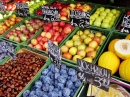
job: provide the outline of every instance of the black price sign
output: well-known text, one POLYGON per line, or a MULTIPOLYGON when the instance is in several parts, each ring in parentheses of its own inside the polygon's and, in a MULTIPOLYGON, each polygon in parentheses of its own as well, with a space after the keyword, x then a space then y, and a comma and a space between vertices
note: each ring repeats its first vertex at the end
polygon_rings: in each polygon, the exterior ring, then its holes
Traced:
POLYGON ((29 8, 27 3, 16 3, 17 11, 18 15, 22 17, 30 16, 29 8))
POLYGON ((54 43, 49 40, 48 43, 48 55, 52 62, 56 65, 60 66, 61 64, 61 51, 59 47, 54 44, 54 43))
POLYGON ((93 85, 106 91, 108 91, 110 83, 111 73, 111 71, 107 69, 100 67, 91 63, 87 62, 83 60, 77 59, 78 68, 77 66, 78 75, 79 79, 85 82, 87 82, 93 85))
POLYGON ((0 1, 0 12, 4 13, 5 12, 6 12, 5 8, 4 3, 0 1))
POLYGON ((88 28, 90 24, 89 22, 90 18, 90 16, 89 12, 85 12, 74 10, 70 10, 70 21, 71 25, 76 26, 83 28, 88 28))
POLYGON ((43 6, 42 8, 43 18, 44 21, 60 21, 59 14, 59 9, 52 7, 47 6, 43 6))
POLYGON ((130 33, 130 15, 126 15, 125 13, 121 26, 121 32, 128 33, 130 33))

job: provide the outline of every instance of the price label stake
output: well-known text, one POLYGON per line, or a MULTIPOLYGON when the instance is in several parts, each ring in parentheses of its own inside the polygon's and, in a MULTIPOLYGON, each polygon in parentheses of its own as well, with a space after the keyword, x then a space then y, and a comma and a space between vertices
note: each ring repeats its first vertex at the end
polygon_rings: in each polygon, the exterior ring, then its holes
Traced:
POLYGON ((90 16, 89 12, 85 12, 74 10, 70 10, 70 21, 71 25, 76 26, 83 28, 89 28, 90 24, 89 22, 90 18, 90 16))
POLYGON ((77 68, 78 74, 78 78, 83 81, 86 82, 90 83, 90 84, 95 86, 103 90, 108 91, 110 83, 111 74, 111 70, 106 69, 93 64, 85 61, 83 60, 77 59, 77 66, 78 64, 77 68))
POLYGON ((49 40, 48 43, 48 55, 51 60, 54 64, 54 86, 55 84, 55 66, 59 66, 60 68, 61 64, 61 51, 59 47, 54 44, 54 43, 49 40))
POLYGON ((16 3, 17 12, 19 16, 23 17, 30 16, 29 8, 27 3, 16 3))
POLYGON ((43 6, 42 6, 43 20, 46 21, 60 21, 59 14, 59 9, 55 8, 56 7, 43 6))
POLYGON ((130 15, 125 14, 121 25, 121 32, 128 33, 130 33, 130 15))
POLYGON ((5 7, 3 2, 0 1, 0 11, 1 13, 5 13, 6 11, 5 7))

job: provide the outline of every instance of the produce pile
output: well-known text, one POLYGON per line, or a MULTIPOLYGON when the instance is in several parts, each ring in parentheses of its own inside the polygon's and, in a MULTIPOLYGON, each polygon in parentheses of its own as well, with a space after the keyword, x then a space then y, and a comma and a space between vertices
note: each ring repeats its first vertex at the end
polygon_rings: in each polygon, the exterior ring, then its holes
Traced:
POLYGON ((24 91, 23 93, 23 97, 35 97, 33 96, 38 97, 73 97, 76 92, 78 88, 81 84, 81 82, 77 77, 77 71, 75 69, 67 67, 65 64, 62 64, 61 67, 57 66, 56 66, 54 70, 54 64, 50 64, 49 67, 43 70, 41 75, 39 79, 39 80, 36 81, 33 87, 29 90, 24 91), (55 76, 54 74, 55 71, 55 76))
POLYGON ((44 64, 45 62, 45 60, 34 54, 30 53, 22 52, 23 53, 18 53, 16 56, 16 60, 11 60, 4 64, 5 65, 0 65, 0 77, 1 75, 0 80, 0 96, 3 97, 16 97, 16 96, 28 83, 36 74, 44 64))

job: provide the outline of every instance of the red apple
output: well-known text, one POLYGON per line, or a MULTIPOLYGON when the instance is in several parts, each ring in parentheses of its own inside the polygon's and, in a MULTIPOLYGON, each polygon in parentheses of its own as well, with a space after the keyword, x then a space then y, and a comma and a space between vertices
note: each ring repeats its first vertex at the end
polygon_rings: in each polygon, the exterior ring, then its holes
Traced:
POLYGON ((57 31, 59 30, 59 26, 53 26, 53 28, 56 32, 57 31))
POLYGON ((88 46, 94 49, 98 46, 98 43, 96 41, 92 40, 93 41, 89 42, 88 46))
POLYGON ((71 28, 67 27, 64 28, 64 33, 67 34, 68 34, 72 31, 71 28))
POLYGON ((47 37, 43 37, 42 40, 43 43, 48 42, 48 38, 47 37))
POLYGON ((34 47, 41 50, 42 50, 42 46, 39 44, 38 44, 34 47))
POLYGON ((94 38, 92 40, 96 41, 99 45, 101 41, 101 38, 99 37, 92 37, 94 38))
POLYGON ((61 24, 58 24, 62 27, 64 27, 66 23, 63 21, 58 22, 61 24))
POLYGON ((59 24, 59 22, 52 22, 53 26, 58 26, 59 24))
POLYGON ((60 14, 62 16, 67 16, 68 15, 67 11, 61 11, 60 14))
POLYGON ((56 40, 59 44, 63 39, 64 37, 59 35, 56 40))
POLYGON ((96 56, 96 53, 98 52, 94 51, 90 51, 87 53, 87 57, 92 57, 93 60, 96 56))
POLYGON ((72 59, 72 55, 68 52, 67 52, 63 54, 62 57, 67 59, 70 60, 72 59))
POLYGON ((34 46, 30 43, 30 44, 27 45, 31 47, 32 47, 34 46))
POLYGON ((42 38, 42 36, 38 36, 36 39, 38 40, 36 41, 40 41, 38 42, 42 41, 43 36, 42 38))

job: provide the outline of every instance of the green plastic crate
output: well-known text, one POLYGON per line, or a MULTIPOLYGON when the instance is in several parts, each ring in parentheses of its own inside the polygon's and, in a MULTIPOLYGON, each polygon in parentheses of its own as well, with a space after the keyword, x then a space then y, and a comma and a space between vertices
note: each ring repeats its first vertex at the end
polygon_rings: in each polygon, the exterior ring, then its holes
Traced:
MULTIPOLYGON (((120 20, 123 14, 123 8, 121 7, 113 6, 105 5, 97 4, 95 9, 92 13, 91 15, 95 14, 93 13, 98 9, 96 8, 102 7, 111 9, 115 9, 120 10, 120 14, 116 19, 112 27, 110 28, 103 28, 105 29, 109 29, 116 28, 116 26, 120 20)), ((91 26, 91 27, 96 28, 102 28, 104 27, 99 27, 92 25, 91 26)))
MULTIPOLYGON (((6 56, 1 62, 0 60, 0 65, 2 65, 6 63, 11 57, 10 56, 6 56)), ((15 48, 15 54, 17 50, 17 47, 18 45, 12 43, 12 44, 15 48)), ((7 41, 2 38, 0 38, 0 41, 2 41, 9 42, 7 41)))
MULTIPOLYGON (((46 69, 52 62, 51 63, 50 59, 47 59, 46 63, 40 70, 34 78, 34 79, 29 82, 27 86, 26 84, 26 87, 16 96, 18 97, 22 97, 22 93, 26 90, 31 89, 31 88, 38 79, 40 78, 42 70, 46 69)), ((76 69, 76 66, 71 64, 65 63, 67 62, 62 61, 62 63, 67 65, 67 67, 70 67, 76 69)), ((77 95, 79 92, 83 84, 83 82, 79 87, 77 91, 76 92, 73 97, 77 97, 77 95)))
POLYGON ((29 20, 34 18, 35 20, 35 18, 42 19, 40 17, 36 16, 30 16, 32 17, 27 17, 18 24, 6 32, 5 31, 5 35, 4 33, 2 37, 6 40, 16 44, 24 44, 31 39, 32 39, 33 36, 42 30, 42 28, 37 31, 32 37, 25 42, 20 42, 20 43, 13 41, 10 40, 4 37, 11 31, 11 30, 16 28, 19 27, 19 26, 24 24, 25 22, 25 20, 29 20))
MULTIPOLYGON (((111 31, 109 30, 103 29, 99 29, 95 28, 97 29, 93 28, 88 29, 91 30, 93 33, 100 32, 107 37, 105 38, 107 39, 105 39, 97 52, 97 54, 94 60, 93 59, 93 63, 97 63, 96 62, 98 58, 98 54, 99 56, 100 52, 101 54, 104 49, 109 38, 111 34, 111 31)), ((78 30, 84 30, 86 29, 81 29, 79 27, 77 31, 72 33, 70 36, 68 36, 64 42, 61 42, 63 43, 59 45, 60 49, 68 40, 72 39, 72 38, 76 33, 78 30)), ((63 60, 76 65, 76 62, 75 62, 71 60, 65 59, 67 58, 62 58, 63 60)))
MULTIPOLYGON (((111 40, 116 39, 123 39, 129 34, 125 33, 119 32, 117 30, 113 30, 115 31, 112 31, 112 33, 109 39, 108 38, 108 43, 107 41, 106 46, 102 52, 100 53, 98 58, 96 59, 98 60, 100 56, 101 56, 103 52, 108 51, 108 46, 111 41, 111 40)), ((120 80, 126 82, 130 84, 130 81, 128 81, 124 79, 119 76, 119 72, 117 71, 112 77, 120 80)), ((99 63, 97 62, 96 62, 97 64, 99 63)))

